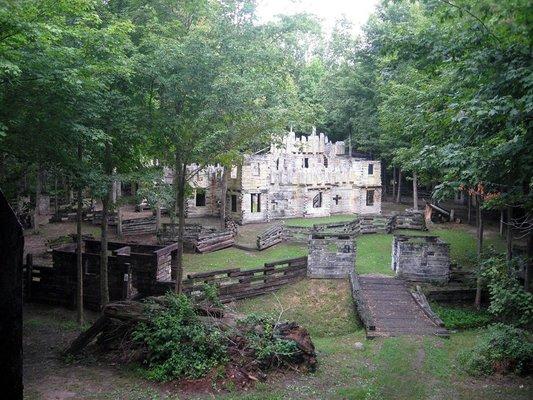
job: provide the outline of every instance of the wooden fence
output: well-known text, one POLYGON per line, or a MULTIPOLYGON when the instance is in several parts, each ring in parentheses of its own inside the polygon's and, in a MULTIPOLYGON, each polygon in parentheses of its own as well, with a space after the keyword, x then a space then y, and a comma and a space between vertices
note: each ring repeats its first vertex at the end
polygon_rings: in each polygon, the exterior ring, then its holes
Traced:
POLYGON ((149 217, 147 218, 141 218, 124 220, 120 221, 120 227, 117 227, 118 231, 122 233, 123 236, 137 235, 150 234, 155 234, 157 226, 157 217, 149 217))
MULTIPOLYGON (((307 264, 307 257, 302 257, 298 258, 290 259, 265 264, 260 268, 245 270, 238 268, 227 269, 203 273, 189 274, 183 282, 183 291, 191 295, 202 292, 205 284, 215 285, 218 289, 221 301, 225 302, 257 296, 277 290, 281 286, 298 281, 306 276, 307 264)), ((175 285, 175 281, 158 281, 155 286, 153 295, 160 295, 173 290, 175 285)))

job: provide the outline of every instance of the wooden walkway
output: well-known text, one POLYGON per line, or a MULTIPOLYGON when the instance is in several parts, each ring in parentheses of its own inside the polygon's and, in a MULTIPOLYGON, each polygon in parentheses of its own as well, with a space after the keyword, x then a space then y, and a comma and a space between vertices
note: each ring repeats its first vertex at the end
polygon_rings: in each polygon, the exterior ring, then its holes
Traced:
POLYGON ((359 276, 353 272, 350 278, 355 305, 366 329, 368 338, 407 335, 431 335, 448 336, 448 332, 441 321, 431 310, 423 294, 417 292, 411 293, 404 281, 395 278, 359 276))

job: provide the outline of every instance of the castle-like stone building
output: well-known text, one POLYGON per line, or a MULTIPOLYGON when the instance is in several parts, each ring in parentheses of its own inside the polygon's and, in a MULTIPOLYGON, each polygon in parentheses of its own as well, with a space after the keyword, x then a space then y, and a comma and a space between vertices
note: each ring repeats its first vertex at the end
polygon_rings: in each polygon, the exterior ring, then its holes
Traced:
MULTIPOLYGON (((231 169, 227 184, 226 214, 242 224, 257 222, 263 222, 283 218, 328 216, 334 214, 373 214, 381 212, 381 163, 377 161, 354 157, 348 153, 344 142, 330 142, 323 133, 298 136, 293 132, 289 132, 279 143, 272 143, 270 150, 246 156, 242 164, 231 169)), ((188 217, 194 217, 219 215, 220 205, 222 167, 210 166, 194 175, 191 184, 194 188, 194 194, 188 201, 188 217)), ((192 172, 197 166, 188 166, 192 172)))

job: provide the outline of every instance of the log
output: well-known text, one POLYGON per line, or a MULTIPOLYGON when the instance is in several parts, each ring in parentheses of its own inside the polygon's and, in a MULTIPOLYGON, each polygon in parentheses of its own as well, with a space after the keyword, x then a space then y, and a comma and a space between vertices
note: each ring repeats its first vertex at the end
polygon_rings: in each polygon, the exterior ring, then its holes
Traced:
POLYGON ((77 354, 87 346, 105 327, 108 321, 106 316, 104 315, 99 317, 95 323, 88 329, 80 334, 71 344, 65 351, 65 354, 73 355, 77 354))

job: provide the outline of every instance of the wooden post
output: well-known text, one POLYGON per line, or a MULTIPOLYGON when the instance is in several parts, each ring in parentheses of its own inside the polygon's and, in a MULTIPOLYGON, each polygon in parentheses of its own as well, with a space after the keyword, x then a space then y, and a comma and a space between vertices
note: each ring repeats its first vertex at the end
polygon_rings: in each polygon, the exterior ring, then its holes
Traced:
POLYGON ((30 301, 31 299, 32 286, 33 278, 33 257, 31 253, 26 254, 26 301, 30 301))
POLYGON ((124 263, 124 268, 123 289, 123 299, 129 299, 131 295, 131 289, 132 271, 131 264, 129 263, 124 263))

